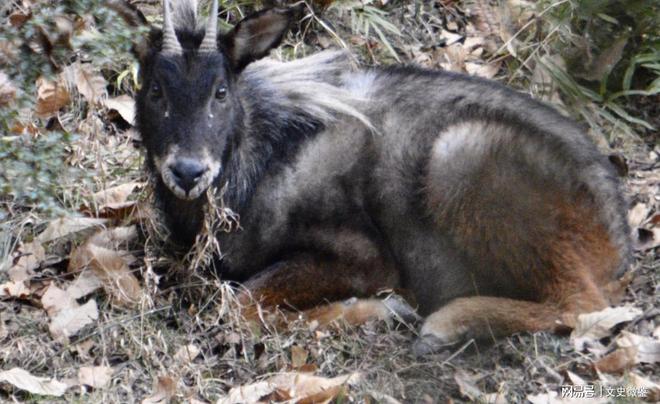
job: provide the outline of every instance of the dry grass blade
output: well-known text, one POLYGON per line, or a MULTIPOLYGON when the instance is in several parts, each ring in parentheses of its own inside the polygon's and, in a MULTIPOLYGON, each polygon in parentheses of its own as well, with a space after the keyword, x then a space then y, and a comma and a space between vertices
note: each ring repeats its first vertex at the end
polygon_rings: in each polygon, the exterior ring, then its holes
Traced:
POLYGON ((205 213, 202 228, 196 239, 192 248, 185 258, 186 265, 191 274, 201 268, 208 268, 211 264, 214 258, 222 257, 221 248, 215 236, 218 232, 232 232, 240 227, 238 215, 224 205, 223 198, 224 188, 218 193, 216 188, 210 188, 205 195, 208 202, 205 208, 205 213))

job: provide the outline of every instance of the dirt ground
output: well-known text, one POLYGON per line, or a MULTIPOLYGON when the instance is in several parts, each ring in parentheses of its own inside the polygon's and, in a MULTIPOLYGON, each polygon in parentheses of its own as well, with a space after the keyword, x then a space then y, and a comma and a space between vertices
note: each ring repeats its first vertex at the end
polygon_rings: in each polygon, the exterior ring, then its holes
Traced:
MULTIPOLYGON (((624 131, 608 122, 595 120, 589 131, 600 146, 622 168, 635 248, 632 280, 618 309, 595 316, 592 322, 606 325, 595 331, 593 323, 562 336, 545 333, 521 334, 486 344, 472 341, 423 358, 414 357, 410 346, 417 333, 414 326, 375 320, 354 329, 340 324, 321 330, 298 320, 285 333, 243 322, 233 289, 189 262, 175 259, 166 250, 151 204, 150 188, 143 172, 139 137, 126 118, 131 106, 130 93, 110 95, 116 103, 97 105, 74 103, 59 117, 65 126, 86 107, 88 112, 76 124, 84 135, 72 145, 67 163, 99 172, 91 183, 75 184, 61 200, 68 213, 55 218, 3 198, 4 221, 0 238, 0 382, 0 402, 206 402, 400 402, 579 403, 660 401, 660 321, 658 269, 660 265, 660 150, 657 131, 624 131)), ((546 81, 534 75, 534 69, 513 70, 506 39, 520 26, 516 19, 484 18, 490 10, 473 9, 453 1, 400 2, 389 8, 374 2, 375 10, 387 10, 387 16, 358 17, 345 9, 330 9, 313 17, 308 12, 274 57, 293 58, 321 49, 346 45, 364 66, 409 62, 479 75, 507 83, 572 112, 555 89, 537 90, 546 81), (369 23, 369 30, 355 28, 369 23)), ((657 96, 634 102, 650 118, 657 117, 657 96)), ((159 15, 159 5, 147 0, 136 4, 148 17, 159 15)))

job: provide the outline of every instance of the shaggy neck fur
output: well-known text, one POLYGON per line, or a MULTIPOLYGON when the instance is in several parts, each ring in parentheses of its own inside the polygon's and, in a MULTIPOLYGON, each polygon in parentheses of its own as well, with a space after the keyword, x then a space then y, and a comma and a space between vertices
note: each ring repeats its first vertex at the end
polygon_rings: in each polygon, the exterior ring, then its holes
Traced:
POLYGON ((357 99, 355 95, 341 86, 341 76, 352 68, 347 54, 342 52, 326 52, 291 62, 283 63, 268 59, 254 63, 246 68, 237 83, 245 112, 245 130, 235 140, 231 148, 227 152, 228 161, 220 185, 227 184, 225 203, 240 214, 249 203, 256 186, 266 171, 276 170, 278 163, 290 160, 303 142, 316 134, 336 119, 338 115, 350 116, 370 126, 369 121, 358 109, 363 100, 357 99))

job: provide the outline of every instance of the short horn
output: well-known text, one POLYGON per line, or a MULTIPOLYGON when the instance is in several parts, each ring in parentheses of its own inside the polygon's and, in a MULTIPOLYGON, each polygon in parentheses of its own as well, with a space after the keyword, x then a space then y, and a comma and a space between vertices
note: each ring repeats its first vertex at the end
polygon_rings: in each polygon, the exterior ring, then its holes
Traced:
POLYGON ((183 50, 176 36, 173 25, 170 7, 170 0, 164 0, 163 4, 164 6, 164 13, 163 34, 162 51, 163 53, 172 54, 182 54, 183 50))
POLYGON ((199 53, 206 53, 213 52, 217 50, 217 22, 218 4, 217 0, 213 0, 212 4, 211 11, 208 17, 205 35, 199 48, 199 53))

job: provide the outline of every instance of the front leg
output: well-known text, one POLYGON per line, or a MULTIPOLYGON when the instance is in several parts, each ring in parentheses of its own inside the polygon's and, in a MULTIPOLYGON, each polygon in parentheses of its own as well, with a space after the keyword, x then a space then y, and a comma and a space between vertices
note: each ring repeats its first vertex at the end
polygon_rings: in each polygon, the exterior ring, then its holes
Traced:
MULTIPOLYGON (((351 324, 360 324, 371 318, 387 318, 391 316, 392 311, 412 313, 412 309, 400 300, 392 299, 383 300, 375 299, 354 299, 354 297, 365 297, 372 296, 382 289, 392 289, 398 287, 398 274, 393 265, 389 264, 379 256, 352 261, 345 257, 333 258, 319 254, 302 253, 277 263, 245 282, 246 291, 240 296, 240 300, 247 308, 244 313, 247 318, 256 320, 259 316, 258 308, 250 302, 256 301, 265 309, 280 307, 286 309, 305 310, 302 317, 321 326, 342 318, 351 324)), ((294 312, 286 316, 289 321, 299 315, 294 312)))

